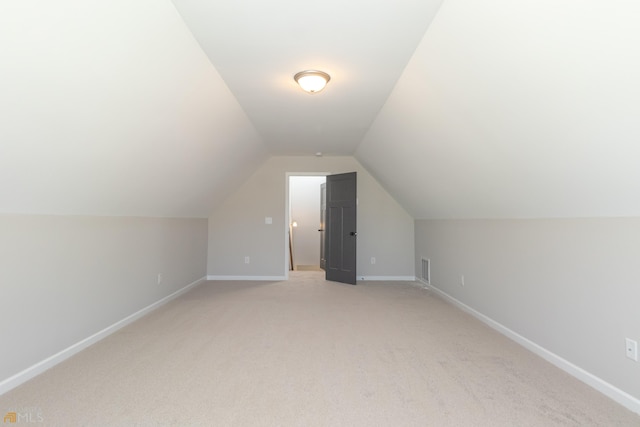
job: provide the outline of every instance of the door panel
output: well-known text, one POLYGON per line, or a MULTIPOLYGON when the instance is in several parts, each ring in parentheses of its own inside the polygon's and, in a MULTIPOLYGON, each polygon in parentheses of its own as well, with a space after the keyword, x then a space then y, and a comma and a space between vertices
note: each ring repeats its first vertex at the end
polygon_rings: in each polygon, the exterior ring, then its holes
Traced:
POLYGON ((356 284, 356 263, 357 209, 356 204, 357 190, 357 179, 356 172, 327 176, 326 187, 326 239, 325 243, 326 259, 326 279, 351 284, 356 284))

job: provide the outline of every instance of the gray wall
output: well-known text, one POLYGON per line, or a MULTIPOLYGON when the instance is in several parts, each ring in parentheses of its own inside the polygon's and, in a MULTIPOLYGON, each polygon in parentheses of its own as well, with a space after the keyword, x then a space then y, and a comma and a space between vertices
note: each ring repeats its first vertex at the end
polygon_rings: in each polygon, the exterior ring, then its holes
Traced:
POLYGON ((285 268, 288 226, 286 215, 288 209, 286 201, 287 173, 297 174, 307 172, 341 173, 354 171, 358 173, 358 217, 357 276, 377 277, 386 276, 405 276, 414 277, 414 239, 413 220, 408 214, 353 157, 283 157, 271 157, 231 196, 209 217, 209 240, 208 275, 216 277, 253 277, 272 278, 285 276, 289 271, 285 268), (273 224, 265 225, 265 217, 273 217, 273 224), (374 255, 378 262, 371 266, 370 259, 374 255), (250 256, 250 264, 244 264, 244 256, 250 256))
POLYGON ((111 325, 195 281, 206 275, 207 219, 181 219, 108 217, 0 215, 0 286, 2 305, 0 312, 0 341, 3 345, 0 369, 0 382, 111 325), (163 274, 162 284, 157 283, 158 272, 163 274))
POLYGON ((640 218, 611 218, 605 219, 461 220, 416 220, 416 269, 422 256, 431 260, 431 283, 440 290, 539 345, 640 400, 640 364, 625 357, 624 339, 628 337, 640 341, 640 218), (464 275, 465 285, 461 285, 460 275, 464 275))

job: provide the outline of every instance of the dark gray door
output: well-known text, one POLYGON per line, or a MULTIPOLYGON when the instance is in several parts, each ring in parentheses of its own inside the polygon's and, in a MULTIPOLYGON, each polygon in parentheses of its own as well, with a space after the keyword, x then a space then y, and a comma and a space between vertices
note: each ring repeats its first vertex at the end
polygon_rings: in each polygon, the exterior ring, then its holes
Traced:
POLYGON ((356 238, 357 234, 356 213, 356 203, 357 189, 356 172, 348 173, 327 176, 326 185, 326 200, 325 253, 326 263, 325 268, 326 280, 341 282, 356 285, 356 238))
POLYGON ((326 208, 326 183, 321 183, 320 196, 321 200, 320 203, 321 207, 320 218, 320 227, 318 231, 320 232, 320 268, 324 270, 326 269, 325 246, 326 208))

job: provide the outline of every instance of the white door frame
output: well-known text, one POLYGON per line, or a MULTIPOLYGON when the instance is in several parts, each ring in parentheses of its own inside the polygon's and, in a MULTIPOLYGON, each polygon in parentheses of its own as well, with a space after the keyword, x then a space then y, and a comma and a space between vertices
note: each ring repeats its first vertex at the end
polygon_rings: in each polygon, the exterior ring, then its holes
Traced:
POLYGON ((289 277, 289 235, 290 213, 290 194, 289 185, 291 177, 302 176, 324 176, 331 175, 331 172, 285 172, 285 222, 284 245, 284 275, 286 281, 289 277))

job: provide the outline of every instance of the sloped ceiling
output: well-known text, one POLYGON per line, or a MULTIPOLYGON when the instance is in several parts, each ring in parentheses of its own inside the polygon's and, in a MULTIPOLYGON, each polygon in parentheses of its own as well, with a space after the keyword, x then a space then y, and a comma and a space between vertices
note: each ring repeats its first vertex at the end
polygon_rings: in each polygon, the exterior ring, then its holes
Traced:
POLYGON ((416 218, 463 218, 640 216, 640 3, 629 1, 577 1, 445 0, 390 97, 358 149, 356 156, 416 218))
POLYGON ((270 155, 353 154, 415 218, 484 218, 594 216, 640 216, 640 49, 640 3, 626 0, 553 0, 521 1, 421 0, 327 1, 318 8, 310 1, 152 0, 124 1, 26 0, 0 4, 0 212, 74 214, 174 216, 205 216, 270 155), (333 74, 328 88, 318 95, 304 94, 292 80, 294 72, 317 67, 333 74))
POLYGON ((0 2, 0 213, 68 214, 207 217, 216 203, 243 181, 268 155, 261 138, 170 2, 151 0, 82 1, 78 0, 34 1, 0 2))
POLYGON ((287 155, 312 155, 319 151, 329 155, 349 155, 353 153, 384 103, 443 0, 326 0, 321 3, 308 0, 172 0, 176 7, 210 59, 257 129, 271 153, 287 155), (303 92, 293 80, 294 73, 308 69, 319 69, 331 74, 331 80, 325 91, 312 95, 303 92))

